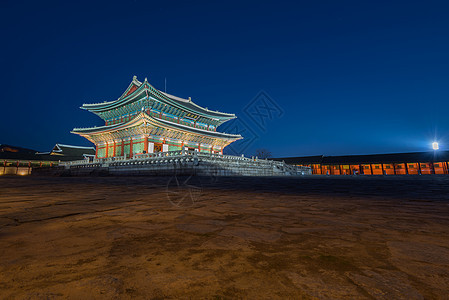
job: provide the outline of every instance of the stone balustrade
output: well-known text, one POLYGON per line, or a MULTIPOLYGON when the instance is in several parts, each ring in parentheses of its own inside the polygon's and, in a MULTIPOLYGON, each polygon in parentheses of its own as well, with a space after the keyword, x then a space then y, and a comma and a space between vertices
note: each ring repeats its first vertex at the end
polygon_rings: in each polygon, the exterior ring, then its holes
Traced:
POLYGON ((263 159, 259 159, 256 157, 249 158, 242 156, 227 155, 185 150, 141 154, 137 154, 130 158, 126 156, 95 159, 90 161, 86 160, 82 160, 66 162, 61 162, 58 166, 63 166, 66 170, 77 169, 94 169, 96 168, 107 169, 109 173, 118 175, 121 173, 156 174, 182 171, 184 173, 190 172, 201 175, 213 173, 218 176, 228 176, 237 175, 260 176, 309 175, 312 171, 307 167, 299 167, 286 164, 282 162, 263 159))

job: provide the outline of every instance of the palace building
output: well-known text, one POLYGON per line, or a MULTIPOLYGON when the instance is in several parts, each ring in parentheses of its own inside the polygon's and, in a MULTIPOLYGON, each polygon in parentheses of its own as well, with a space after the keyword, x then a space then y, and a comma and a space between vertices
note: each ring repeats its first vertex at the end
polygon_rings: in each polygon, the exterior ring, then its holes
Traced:
POLYGON ((86 128, 74 128, 71 132, 86 138, 96 145, 96 158, 123 157, 131 158, 137 154, 163 152, 181 150, 188 150, 216 154, 222 154, 225 147, 236 140, 243 138, 239 135, 217 132, 217 126, 237 117, 233 114, 213 111, 195 104, 190 97, 186 99, 171 95, 156 89, 146 79, 140 83, 135 75, 132 81, 124 93, 116 100, 108 102, 89 104, 84 104, 81 108, 97 115, 105 121, 105 126, 86 128))

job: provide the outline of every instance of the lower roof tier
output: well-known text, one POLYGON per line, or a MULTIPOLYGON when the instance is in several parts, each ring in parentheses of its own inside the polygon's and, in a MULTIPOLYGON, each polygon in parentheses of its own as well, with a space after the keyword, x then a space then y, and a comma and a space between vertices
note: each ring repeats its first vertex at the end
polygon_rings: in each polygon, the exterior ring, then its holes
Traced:
POLYGON ((138 135, 153 135, 186 141, 203 143, 205 144, 224 147, 237 140, 242 139, 242 135, 229 134, 225 133, 208 131, 203 129, 195 128, 180 124, 173 123, 162 119, 157 119, 150 116, 144 112, 142 112, 130 121, 123 123, 103 126, 90 128, 75 128, 71 132, 86 138, 96 144, 101 142, 108 141, 115 139, 121 139, 138 135))

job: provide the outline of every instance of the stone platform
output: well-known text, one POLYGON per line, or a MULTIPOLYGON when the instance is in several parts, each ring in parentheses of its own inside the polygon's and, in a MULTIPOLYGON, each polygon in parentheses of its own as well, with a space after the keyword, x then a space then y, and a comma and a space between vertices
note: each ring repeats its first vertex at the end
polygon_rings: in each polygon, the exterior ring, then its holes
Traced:
POLYGON ((38 168, 33 170, 33 174, 42 175, 63 175, 70 176, 109 175, 118 176, 125 175, 129 176, 144 175, 188 175, 211 176, 294 176, 311 175, 311 169, 306 167, 298 167, 287 164, 283 162, 238 156, 204 153, 194 151, 175 151, 144 154, 135 155, 131 158, 125 156, 108 158, 95 159, 91 161, 85 160, 66 162, 61 162, 58 167, 46 168, 38 168))

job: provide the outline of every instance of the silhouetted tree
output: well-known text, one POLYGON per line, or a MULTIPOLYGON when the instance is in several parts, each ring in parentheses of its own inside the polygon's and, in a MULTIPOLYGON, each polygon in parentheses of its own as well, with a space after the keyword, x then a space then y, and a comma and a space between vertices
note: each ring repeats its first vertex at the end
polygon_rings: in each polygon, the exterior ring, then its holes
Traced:
POLYGON ((258 158, 264 159, 272 157, 272 155, 270 151, 264 148, 259 148, 261 149, 256 149, 255 154, 258 158))

